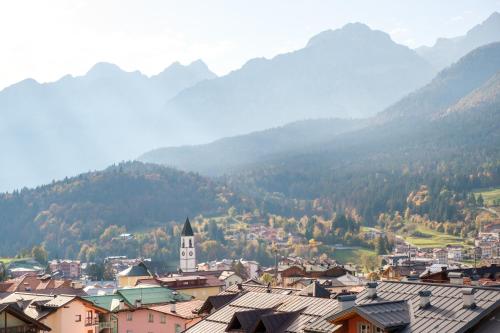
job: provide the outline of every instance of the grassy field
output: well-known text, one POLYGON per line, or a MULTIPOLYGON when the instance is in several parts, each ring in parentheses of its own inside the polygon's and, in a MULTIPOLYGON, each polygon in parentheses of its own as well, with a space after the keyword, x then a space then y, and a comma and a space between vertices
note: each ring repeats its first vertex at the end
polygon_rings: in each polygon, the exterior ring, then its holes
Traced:
POLYGON ((0 258, 0 262, 2 262, 7 265, 7 264, 12 263, 10 262, 17 260, 14 258, 0 258))
POLYGON ((362 254, 371 255, 375 256, 377 254, 373 251, 368 249, 364 249, 358 248, 360 249, 336 249, 334 252, 333 258, 341 263, 349 263, 360 264, 360 259, 362 255, 362 254))
POLYGON ((481 194, 484 200, 485 204, 486 204, 490 206, 494 205, 495 200, 496 202, 500 201, 500 188, 492 188, 490 189, 486 189, 475 191, 474 194, 476 197, 480 194, 481 194))
POLYGON ((427 247, 441 247, 445 246, 449 244, 456 245, 465 245, 465 240, 459 237, 438 232, 434 230, 428 229, 418 225, 417 230, 418 231, 425 236, 423 237, 417 237, 411 236, 405 237, 405 240, 415 246, 424 248, 427 247))

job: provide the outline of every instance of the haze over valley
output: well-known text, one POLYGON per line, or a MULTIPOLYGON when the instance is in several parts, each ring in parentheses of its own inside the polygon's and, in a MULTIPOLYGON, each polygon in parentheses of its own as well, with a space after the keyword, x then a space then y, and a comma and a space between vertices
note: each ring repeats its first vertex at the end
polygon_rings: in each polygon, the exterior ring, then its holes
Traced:
MULTIPOLYGON (((4 144, 4 159, 0 165, 0 189, 6 191, 39 185, 90 170, 102 169, 116 162, 137 158, 212 174, 221 174, 235 166, 278 152, 287 151, 332 139, 340 133, 366 126, 378 112, 396 113, 407 107, 408 102, 402 98, 430 82, 442 70, 476 47, 500 40, 500 14, 494 13, 465 34, 447 41, 439 39, 434 47, 412 49, 394 42, 387 33, 373 29, 362 23, 351 23, 339 28, 321 32, 313 36, 303 48, 269 58, 251 59, 239 69, 218 78, 201 59, 185 66, 176 62, 158 74, 149 77, 137 71, 128 72, 111 63, 98 63, 82 76, 66 76, 52 83, 40 83, 29 78, 0 91, 0 139, 4 144), (234 158, 225 153, 224 158, 214 158, 207 151, 201 152, 199 144, 207 144, 216 140, 210 147, 227 145, 236 140, 246 140, 249 151, 233 146, 234 158), (259 141, 275 133, 283 133, 280 141, 261 150, 259 141), (201 160, 183 156, 192 152, 205 154, 201 160), (178 152, 177 156, 158 153, 163 151, 178 152), (223 166, 217 165, 223 160, 228 161, 223 166), (157 149, 176 146, 181 148, 157 149), (306 137, 297 141, 298 135, 306 137)), ((476 79, 462 84, 473 86, 476 79)))

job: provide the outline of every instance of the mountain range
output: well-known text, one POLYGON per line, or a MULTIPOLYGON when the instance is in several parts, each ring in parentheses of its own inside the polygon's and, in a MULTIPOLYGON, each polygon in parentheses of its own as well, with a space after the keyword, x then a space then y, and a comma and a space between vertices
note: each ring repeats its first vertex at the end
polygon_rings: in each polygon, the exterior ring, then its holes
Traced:
POLYGON ((474 27, 470 30, 465 35, 452 38, 439 38, 432 47, 424 46, 416 49, 416 52, 424 58, 438 70, 440 70, 446 67, 477 47, 496 41, 500 41, 500 13, 495 12, 482 23, 474 27))
POLYGON ((0 139, 3 143, 3 158, 0 164, 0 189, 4 190, 40 184, 81 172, 103 168, 117 161, 131 159, 145 150, 163 141, 164 135, 170 124, 161 109, 167 100, 182 90, 200 81, 216 77, 202 61, 196 61, 185 67, 176 62, 156 76, 148 77, 138 72, 125 72, 115 65, 107 63, 100 63, 91 68, 86 75, 76 77, 66 76, 53 83, 42 84, 30 79, 7 88, 0 92, 0 139))
POLYGON ((430 81, 440 67, 449 65, 470 48, 499 39, 499 13, 494 13, 486 21, 470 30, 466 36, 453 39, 453 48, 434 46, 433 51, 413 50, 393 42, 387 33, 373 30, 361 23, 352 23, 336 30, 325 31, 311 38, 304 48, 269 59, 251 59, 242 68, 218 78, 201 60, 186 66, 175 63, 157 76, 148 77, 138 72, 125 72, 114 64, 98 63, 85 75, 78 77, 66 76, 55 82, 42 84, 30 79, 18 83, 0 92, 0 139, 4 144, 0 166, 0 190, 8 190, 45 183, 90 170, 101 169, 117 161, 132 159, 156 147, 183 146, 179 148, 157 149, 154 153, 142 155, 144 160, 165 163, 212 174, 220 174, 239 167, 256 159, 262 159, 279 152, 288 152, 296 146, 304 147, 366 125, 367 121, 358 119, 373 116, 430 81), (201 145, 218 139, 216 147, 233 146, 234 157, 207 154, 201 145), (253 136, 256 142, 246 144, 245 149, 224 138, 236 136, 245 141, 244 135, 253 131, 261 131, 253 136), (273 145, 267 140, 275 129, 284 136, 273 145), (437 65, 427 54, 440 54, 441 65, 437 65), (185 156, 194 156, 194 151, 203 155, 203 160, 185 156), (266 140, 266 148, 261 150, 259 140, 266 140), (225 160, 224 167, 219 169, 217 160, 225 160), (211 166, 205 160, 218 156, 211 166), (171 154, 163 158, 161 151, 171 154), (308 138, 298 141, 299 135, 308 138))

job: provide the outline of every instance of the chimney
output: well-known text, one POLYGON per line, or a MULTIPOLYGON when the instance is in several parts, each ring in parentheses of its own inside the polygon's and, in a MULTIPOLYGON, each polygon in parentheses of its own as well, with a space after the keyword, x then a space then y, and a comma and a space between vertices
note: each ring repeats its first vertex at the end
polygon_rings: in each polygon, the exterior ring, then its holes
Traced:
POLYGON ((142 305, 142 301, 139 299, 138 298, 135 302, 135 306, 136 308, 140 308, 142 305))
POLYGON ((353 307, 354 306, 355 306, 356 295, 340 295, 342 296, 338 296, 337 299, 339 306, 340 311, 343 311, 353 307))
POLYGON ((16 302, 17 305, 21 311, 25 310, 23 308, 23 299, 21 298, 19 299, 17 299, 16 302))
POLYGON ((421 290, 420 292, 419 290, 420 302, 420 308, 426 308, 430 306, 431 304, 430 298, 431 296, 431 291, 429 290, 421 290))
POLYGON ((271 283, 268 283, 266 291, 267 293, 271 293, 271 283))
POLYGON ((464 284, 463 275, 463 273, 459 272, 450 272, 448 273, 448 277, 449 279, 451 284, 462 285, 464 284))
POLYGON ((377 282, 368 282, 367 285, 367 297, 373 299, 377 297, 376 290, 377 286, 378 286, 377 282))
POLYGON ((170 305, 170 312, 172 313, 176 313, 176 304, 175 302, 171 302, 170 305))
POLYGON ((119 310, 124 310, 125 308, 125 302, 122 298, 119 302, 119 310))
POLYGON ((241 291, 243 290, 242 283, 237 283, 237 288, 240 292, 241 291))
POLYGON ((463 307, 466 308, 472 309, 476 307, 474 296, 475 290, 474 288, 464 288, 463 290, 462 288, 463 300, 463 307))

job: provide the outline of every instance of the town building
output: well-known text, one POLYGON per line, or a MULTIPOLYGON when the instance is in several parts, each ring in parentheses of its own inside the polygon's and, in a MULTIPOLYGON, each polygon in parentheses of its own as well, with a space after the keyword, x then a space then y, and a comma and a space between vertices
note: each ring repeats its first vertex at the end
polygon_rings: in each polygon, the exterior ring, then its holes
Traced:
POLYGON ((483 259, 496 258, 500 256, 500 241, 498 233, 495 232, 491 233, 482 232, 478 234, 475 240, 475 246, 480 249, 480 257, 483 259))
POLYGON ((448 252, 448 259, 452 261, 459 262, 461 262, 463 259, 463 246, 461 245, 448 245, 446 248, 448 252))
POLYGON ((435 263, 444 265, 448 264, 448 252, 446 249, 442 248, 437 248, 433 250, 433 257, 435 261, 435 263))
POLYGON ((241 276, 232 271, 224 271, 219 275, 218 279, 223 282, 225 283, 224 289, 243 282, 243 280, 241 276))
POLYGON ((122 288, 127 287, 132 287, 136 285, 138 280, 143 279, 149 279, 154 277, 154 276, 147 267, 144 262, 141 261, 134 265, 120 272, 117 277, 118 283, 118 287, 122 288))
POLYGON ((165 288, 156 286, 157 287, 141 287, 121 289, 117 290, 113 295, 91 296, 84 297, 85 299, 102 308, 106 309, 109 312, 102 318, 103 322, 108 323, 107 328, 118 329, 112 332, 123 333, 139 333, 143 332, 158 333, 175 333, 183 331, 201 319, 196 310, 201 307, 202 301, 192 301, 191 296, 165 288))
POLYGON ((30 293, 15 292, 1 300, 0 304, 16 304, 22 311, 26 315, 50 328, 51 333, 100 333, 100 322, 99 317, 108 311, 95 305, 89 301, 78 296, 64 295, 50 295, 30 293))
POLYGON ((51 273, 60 272, 63 278, 76 279, 80 278, 81 272, 81 264, 79 260, 53 260, 48 263, 51 273))
POLYGON ((474 268, 447 269, 446 267, 437 272, 426 272, 420 276, 421 282, 453 284, 459 284, 473 286, 481 286, 500 287, 500 265, 492 264, 493 265, 474 268))
POLYGON ((0 304, 0 333, 25 333, 32 332, 30 333, 48 332, 52 330, 47 326, 25 314, 17 305, 15 302, 10 304, 0 304))
POLYGON ((192 272, 196 271, 197 267, 196 262, 196 253, 194 239, 194 234, 190 222, 187 217, 181 233, 180 256, 180 270, 183 272, 192 272))
POLYGON ((304 278, 332 278, 341 276, 347 273, 353 273, 342 266, 338 265, 304 264, 294 264, 290 265, 286 264, 284 265, 279 265, 277 270, 273 267, 266 270, 264 272, 272 275, 276 275, 276 284, 285 287, 292 286, 295 282, 304 278))
POLYGON ((220 293, 225 287, 225 282, 218 279, 220 278, 213 275, 171 275, 173 276, 151 278, 138 280, 137 285, 140 286, 161 286, 187 294, 197 299, 204 300, 208 297, 220 293))

